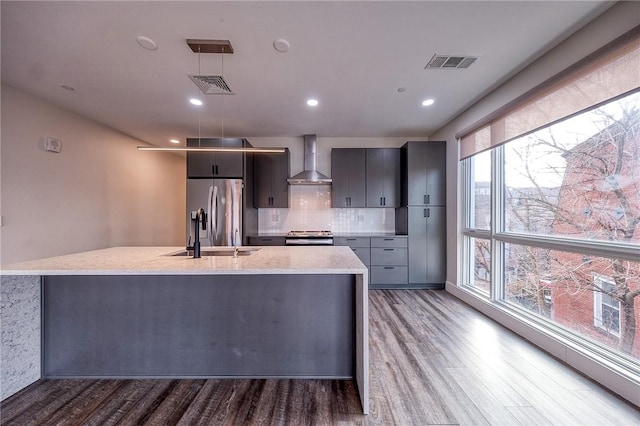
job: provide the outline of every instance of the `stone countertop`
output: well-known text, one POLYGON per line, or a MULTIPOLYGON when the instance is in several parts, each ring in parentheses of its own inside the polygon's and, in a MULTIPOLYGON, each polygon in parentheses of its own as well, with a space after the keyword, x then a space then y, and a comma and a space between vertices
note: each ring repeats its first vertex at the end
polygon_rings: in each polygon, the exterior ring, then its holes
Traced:
MULTIPOLYGON (((299 274, 367 274, 367 269, 348 246, 299 246, 295 247, 277 246, 259 247, 253 246, 239 248, 245 250, 260 249, 248 256, 204 256, 198 259, 187 256, 169 256, 173 253, 184 251, 184 247, 117 247, 4 265, 1 271, 3 275, 218 275, 299 274)), ((234 250, 230 247, 215 247, 216 250, 234 250)))

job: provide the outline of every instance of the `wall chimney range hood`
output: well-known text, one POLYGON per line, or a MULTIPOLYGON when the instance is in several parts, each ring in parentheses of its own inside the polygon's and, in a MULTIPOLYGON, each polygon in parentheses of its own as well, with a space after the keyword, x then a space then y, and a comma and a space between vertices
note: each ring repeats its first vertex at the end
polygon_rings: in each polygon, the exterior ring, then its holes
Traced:
POLYGON ((308 185, 331 184, 332 180, 328 177, 317 171, 317 139, 316 135, 304 135, 304 170, 287 180, 290 185, 308 185))

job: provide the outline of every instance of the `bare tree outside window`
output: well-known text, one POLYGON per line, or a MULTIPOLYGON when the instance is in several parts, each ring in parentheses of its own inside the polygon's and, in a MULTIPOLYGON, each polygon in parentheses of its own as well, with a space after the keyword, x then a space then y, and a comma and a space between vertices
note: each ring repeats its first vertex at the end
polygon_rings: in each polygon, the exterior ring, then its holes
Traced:
POLYGON ((529 310, 640 359, 640 332, 637 325, 640 320, 640 188, 640 93, 636 93, 508 143, 504 147, 505 156, 504 221, 505 231, 528 235, 546 235, 563 238, 603 241, 638 246, 639 252, 638 262, 585 255, 524 245, 506 244, 504 256, 506 299, 529 310), (607 317, 594 320, 594 315, 603 315, 595 309, 596 292, 598 300, 611 301, 603 307, 607 317), (606 286, 602 282, 614 283, 606 286))

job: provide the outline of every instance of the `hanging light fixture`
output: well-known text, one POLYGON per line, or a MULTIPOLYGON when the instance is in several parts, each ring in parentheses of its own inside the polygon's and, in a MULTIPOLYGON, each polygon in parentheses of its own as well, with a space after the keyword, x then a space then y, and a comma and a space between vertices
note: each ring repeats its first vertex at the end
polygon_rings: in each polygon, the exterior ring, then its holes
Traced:
MULTIPOLYGON (((223 95, 234 94, 224 78, 224 54, 232 54, 234 51, 229 40, 203 40, 187 39, 187 43, 194 53, 198 53, 198 75, 190 75, 189 77, 200 89, 205 94, 219 94, 223 95), (201 74, 200 65, 200 53, 221 53, 222 71, 220 76, 206 76, 201 74)), ((138 146, 137 149, 141 151, 178 152, 237 152, 260 153, 285 153, 285 148, 279 148, 219 147, 201 147, 199 143, 199 147, 170 147, 138 146)), ((224 140, 224 95, 221 101, 222 112, 221 131, 221 139, 224 140)), ((198 110, 198 142, 201 138, 200 132, 201 122, 201 112, 198 110)))

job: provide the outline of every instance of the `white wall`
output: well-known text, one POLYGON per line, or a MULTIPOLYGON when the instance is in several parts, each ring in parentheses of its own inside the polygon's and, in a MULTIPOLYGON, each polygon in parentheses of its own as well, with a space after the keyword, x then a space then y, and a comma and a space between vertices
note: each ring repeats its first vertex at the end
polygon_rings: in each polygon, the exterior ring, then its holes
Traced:
POLYGON ((3 225, 0 229, 0 260, 3 264, 113 246, 150 245, 182 245, 184 232, 185 188, 185 158, 173 154, 138 152, 135 147, 142 142, 98 123, 53 105, 9 86, 2 85, 1 100, 1 210, 3 225), (44 152, 42 140, 46 135, 62 141, 62 153, 44 152))
POLYGON ((557 337, 551 337, 534 326, 512 316, 494 305, 486 303, 457 285, 460 279, 459 268, 461 237, 460 185, 459 176, 458 145, 454 137, 456 133, 468 128, 486 116, 568 67, 602 47, 638 25, 640 13, 640 2, 619 2, 583 28, 541 57, 511 79, 430 136, 430 140, 447 140, 447 218, 456 218, 447 222, 447 290, 490 317, 501 323, 580 371, 637 405, 640 404, 640 389, 636 380, 632 379, 603 362, 584 352, 578 351, 557 337))

